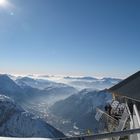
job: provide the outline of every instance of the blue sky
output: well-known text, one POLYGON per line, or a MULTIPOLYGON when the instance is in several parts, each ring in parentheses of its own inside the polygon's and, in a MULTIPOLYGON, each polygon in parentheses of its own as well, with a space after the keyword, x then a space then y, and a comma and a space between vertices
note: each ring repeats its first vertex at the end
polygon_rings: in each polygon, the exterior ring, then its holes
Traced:
POLYGON ((140 0, 5 0, 8 4, 0 4, 0 73, 27 74, 43 74, 66 75, 70 75, 103 76, 125 77, 139 70, 140 68, 140 0))

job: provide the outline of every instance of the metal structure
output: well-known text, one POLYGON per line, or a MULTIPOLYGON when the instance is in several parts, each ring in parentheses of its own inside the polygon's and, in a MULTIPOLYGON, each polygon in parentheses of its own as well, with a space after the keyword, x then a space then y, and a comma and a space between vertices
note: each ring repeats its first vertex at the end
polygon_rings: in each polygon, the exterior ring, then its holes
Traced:
MULTIPOLYGON (((115 132, 107 133, 100 134, 87 136, 75 137, 68 137, 60 139, 56 139, 59 140, 110 140, 110 138, 115 138, 119 136, 121 137, 130 135, 134 136, 132 135, 139 134, 140 132, 140 128, 138 129, 127 130, 115 132)), ((136 140, 138 139, 134 139, 132 140, 136 140)))
POLYGON ((112 93, 116 96, 120 96, 128 99, 134 100, 140 102, 140 71, 137 72, 131 76, 127 78, 121 82, 110 88, 109 91, 112 93))

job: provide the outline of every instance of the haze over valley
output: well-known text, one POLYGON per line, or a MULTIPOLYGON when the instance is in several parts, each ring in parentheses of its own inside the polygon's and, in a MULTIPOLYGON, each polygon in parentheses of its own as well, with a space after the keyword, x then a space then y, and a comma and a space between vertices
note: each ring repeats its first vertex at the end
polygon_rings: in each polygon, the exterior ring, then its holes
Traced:
MULTIPOLYGON (((11 132, 10 127, 7 131, 4 136, 16 136, 25 137, 33 135, 38 137, 40 136, 45 137, 43 136, 53 137, 57 136, 62 136, 61 132, 65 135, 70 136, 85 134, 88 129, 90 129, 97 133, 100 128, 99 127, 98 123, 95 119, 96 107, 103 108, 107 102, 111 101, 112 98, 110 93, 105 90, 122 80, 121 79, 109 78, 105 78, 99 79, 91 77, 58 77, 52 77, 46 76, 42 77, 28 76, 23 77, 21 76, 16 76, 1 74, 0 77, 0 89, 1 101, 4 105, 5 110, 12 110, 14 109, 16 113, 25 112, 25 117, 30 118, 34 118, 35 121, 41 120, 43 122, 51 125, 55 132, 55 127, 59 132, 53 134, 49 134, 49 127, 45 128, 44 132, 48 131, 45 136, 42 131, 42 133, 29 133, 25 131, 28 126, 26 119, 22 115, 18 115, 20 122, 16 124, 14 124, 17 131, 11 132), (15 106, 19 106, 23 109, 19 109, 14 108, 10 109, 6 104, 7 98, 9 103, 14 101, 15 106), (19 124, 24 123, 26 121, 25 125, 20 125, 24 128, 19 128, 19 124), (80 111, 75 111, 78 109, 80 111)), ((5 124, 5 121, 1 121, 2 125, 0 128, 2 134, 6 126, 11 127, 10 124, 5 124)), ((17 115, 10 116, 9 117, 5 114, 8 118, 9 122, 13 119, 17 120, 16 119, 17 115)), ((40 129, 37 125, 35 129, 40 129)))

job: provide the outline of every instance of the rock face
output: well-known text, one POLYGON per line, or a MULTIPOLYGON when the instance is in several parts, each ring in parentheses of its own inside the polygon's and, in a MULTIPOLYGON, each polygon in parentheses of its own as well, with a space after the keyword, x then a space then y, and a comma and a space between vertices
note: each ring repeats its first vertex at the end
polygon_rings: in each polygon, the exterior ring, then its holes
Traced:
POLYGON ((42 137, 53 138, 57 138, 64 137, 64 135, 56 129, 41 119, 37 118, 29 113, 26 112, 19 106, 9 97, 3 96, 5 95, 0 95, 0 134, 1 136, 18 137, 42 137))

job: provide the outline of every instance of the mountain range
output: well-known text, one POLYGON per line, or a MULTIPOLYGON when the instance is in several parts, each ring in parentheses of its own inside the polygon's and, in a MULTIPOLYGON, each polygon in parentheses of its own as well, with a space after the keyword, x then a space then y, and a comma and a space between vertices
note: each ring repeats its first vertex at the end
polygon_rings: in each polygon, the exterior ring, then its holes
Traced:
MULTIPOLYGON (((6 96, 12 100, 13 100, 16 105, 22 108, 17 111, 19 115, 15 115, 14 120, 18 117, 20 121, 18 122, 12 120, 8 122, 10 126, 14 121, 18 125, 12 124, 20 128, 21 123, 24 123, 26 125, 23 127, 27 127, 28 123, 31 118, 35 118, 34 122, 39 121, 47 123, 47 127, 49 124, 51 125, 60 131, 61 131, 66 135, 71 136, 81 134, 86 134, 85 132, 88 128, 93 130, 94 132, 98 132, 99 128, 99 124, 95 119, 96 107, 104 108, 105 104, 111 99, 111 94, 106 91, 101 89, 107 88, 121 81, 121 79, 109 78, 98 79, 91 77, 60 77, 50 76, 52 77, 47 76, 43 77, 39 76, 38 77, 28 76, 23 77, 19 76, 17 77, 10 75, 0 75, 0 96, 6 96)), ((12 131, 12 137, 22 133, 17 129, 16 133, 12 131)), ((8 129, 8 132, 4 133, 5 136, 10 134, 10 129, 8 129)), ((5 105, 7 109, 11 109, 10 106, 5 105)), ((4 123, 3 126, 7 127, 8 124, 4 123)), ((36 128, 32 133, 36 134, 36 128)), ((0 130, 4 131, 4 129, 0 127, 0 130)), ((35 124, 29 124, 29 127, 33 125, 35 124)), ((2 115, 0 112, 0 117, 2 115)), ((5 104, 7 103, 3 102, 5 104)))
POLYGON ((37 76, 32 75, 31 77, 36 79, 40 79, 40 78, 42 79, 51 81, 59 83, 63 83, 73 87, 77 89, 78 90, 82 90, 86 88, 86 89, 89 88, 95 90, 102 90, 106 88, 108 88, 115 84, 116 84, 122 80, 123 79, 106 77, 104 78, 97 78, 89 76, 84 77, 84 76, 79 77, 73 76, 75 77, 69 76, 48 76, 50 75, 44 76, 46 75, 40 76, 41 75, 37 76))

